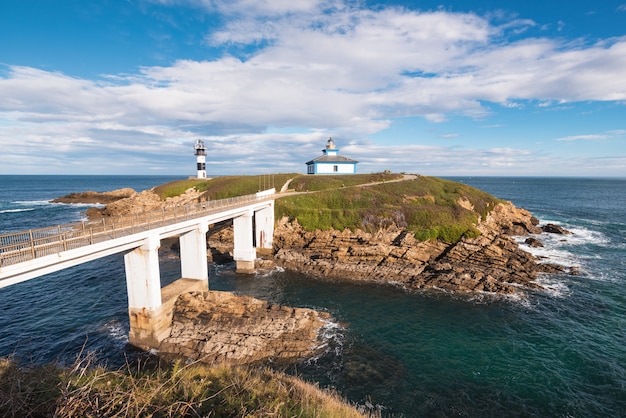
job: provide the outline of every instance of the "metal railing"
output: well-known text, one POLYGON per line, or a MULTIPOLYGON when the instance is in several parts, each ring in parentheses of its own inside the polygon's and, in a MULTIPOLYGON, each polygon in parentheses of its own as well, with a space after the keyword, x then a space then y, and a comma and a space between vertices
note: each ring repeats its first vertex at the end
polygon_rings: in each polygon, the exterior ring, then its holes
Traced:
POLYGON ((275 199, 272 195, 264 194, 254 194, 230 198, 203 202, 181 206, 165 207, 161 209, 132 215, 106 218, 96 221, 84 221, 49 227, 9 233, 0 235, 0 267, 17 264, 50 255, 141 232, 198 218, 228 209, 232 209, 256 202, 275 199))

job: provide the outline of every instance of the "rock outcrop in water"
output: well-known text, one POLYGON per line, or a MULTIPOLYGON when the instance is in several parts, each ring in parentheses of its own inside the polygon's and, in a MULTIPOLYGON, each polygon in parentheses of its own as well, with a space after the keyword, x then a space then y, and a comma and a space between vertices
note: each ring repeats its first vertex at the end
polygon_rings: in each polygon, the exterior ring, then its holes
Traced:
POLYGON ((287 362, 313 356, 318 350, 321 344, 319 338, 320 330, 330 317, 327 313, 318 312, 310 309, 279 306, 247 296, 239 296, 226 292, 208 291, 188 293, 179 296, 174 309, 171 335, 162 342, 159 348, 160 355, 165 356, 181 357, 208 363, 230 363, 235 364, 259 362, 270 360, 277 362, 287 362))

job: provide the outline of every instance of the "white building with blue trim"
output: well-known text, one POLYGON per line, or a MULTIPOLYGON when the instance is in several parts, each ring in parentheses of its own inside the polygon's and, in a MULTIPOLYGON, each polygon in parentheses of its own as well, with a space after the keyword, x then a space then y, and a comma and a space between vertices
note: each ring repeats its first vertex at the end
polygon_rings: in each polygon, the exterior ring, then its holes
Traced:
POLYGON ((307 174, 356 174, 356 165, 358 161, 339 155, 339 150, 336 146, 332 138, 327 141, 326 147, 323 151, 322 149, 323 155, 306 163, 307 167, 307 174))

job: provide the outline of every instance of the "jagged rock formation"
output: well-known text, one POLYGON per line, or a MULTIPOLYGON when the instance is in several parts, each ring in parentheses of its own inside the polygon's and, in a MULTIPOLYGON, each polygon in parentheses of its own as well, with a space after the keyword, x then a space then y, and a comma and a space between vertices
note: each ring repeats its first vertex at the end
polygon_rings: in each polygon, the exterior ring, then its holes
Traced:
POLYGON ((539 264, 537 259, 521 249, 509 236, 542 233, 537 220, 527 211, 508 203, 497 205, 484 220, 476 226, 482 234, 475 238, 464 238, 453 244, 438 242, 418 242, 409 231, 392 226, 373 234, 362 231, 305 231, 295 222, 291 223, 284 219, 277 223, 275 234, 275 263, 285 268, 331 278, 385 282, 401 284, 409 288, 436 288, 460 292, 471 292, 484 291, 502 293, 514 293, 518 287, 533 288, 540 287, 534 282, 540 272, 560 272, 565 268, 548 264, 539 264))
POLYGON ((314 355, 320 348, 319 331, 330 317, 327 313, 322 313, 309 309, 280 306, 246 296, 239 296, 226 292, 208 291, 187 293, 180 296, 175 304, 171 335, 162 342, 159 348, 160 356, 179 357, 210 363, 249 363, 267 361, 293 361, 314 355))

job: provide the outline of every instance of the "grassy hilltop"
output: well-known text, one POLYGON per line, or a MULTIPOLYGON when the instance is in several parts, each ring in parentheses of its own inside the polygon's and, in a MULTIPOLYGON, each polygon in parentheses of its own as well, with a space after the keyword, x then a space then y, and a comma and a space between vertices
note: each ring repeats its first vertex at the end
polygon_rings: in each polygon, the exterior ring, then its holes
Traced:
POLYGON ((375 230, 393 223, 414 233, 419 240, 439 240, 451 243, 458 241, 462 236, 475 236, 479 233, 474 227, 479 217, 484 217, 500 200, 487 193, 463 184, 433 177, 413 176, 405 180, 405 175, 390 173, 315 176, 290 173, 258 176, 226 176, 208 180, 197 179, 177 181, 160 186, 155 189, 162 199, 180 194, 192 187, 205 193, 205 198, 218 199, 254 193, 273 184, 278 191, 289 181, 288 188, 291 193, 277 200, 275 210, 277 219, 287 216, 292 220, 296 219, 305 230, 350 229, 375 230))

